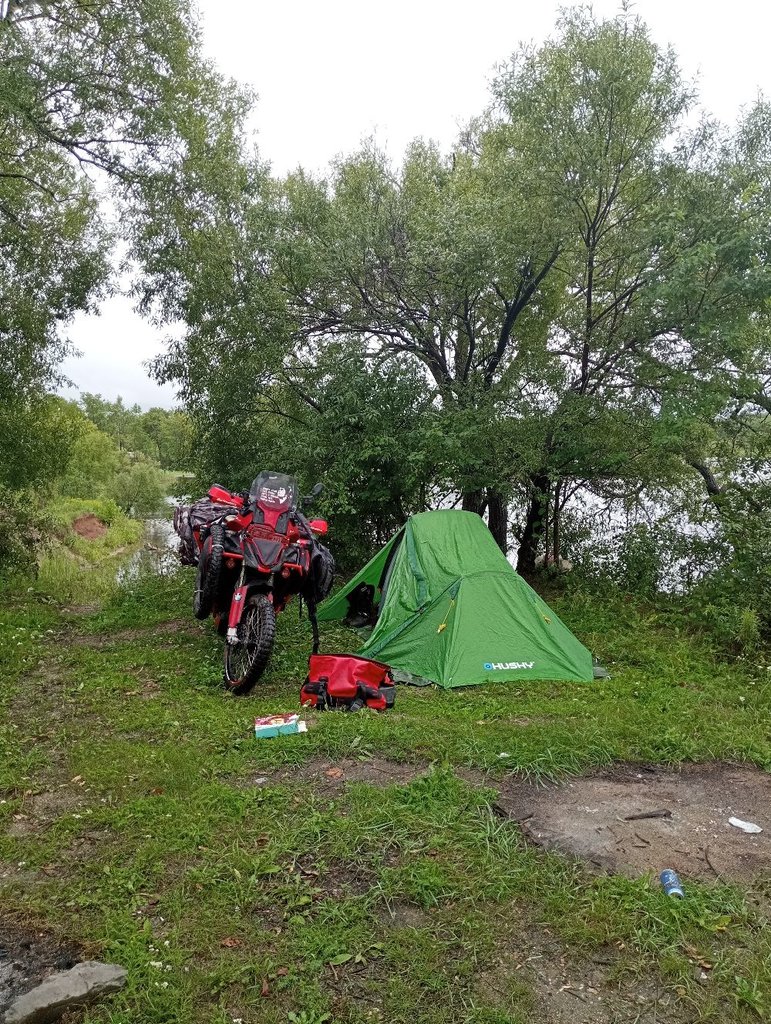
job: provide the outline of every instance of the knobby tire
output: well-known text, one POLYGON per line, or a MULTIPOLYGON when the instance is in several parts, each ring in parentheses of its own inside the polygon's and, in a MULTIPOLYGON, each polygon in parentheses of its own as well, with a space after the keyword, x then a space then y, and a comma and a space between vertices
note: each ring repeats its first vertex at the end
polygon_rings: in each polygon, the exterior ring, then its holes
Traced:
POLYGON ((201 620, 208 618, 212 611, 219 587, 223 561, 224 539, 224 527, 216 522, 210 529, 210 535, 212 543, 208 559, 204 557, 202 550, 199 560, 193 604, 193 609, 195 617, 201 620))
POLYGON ((252 597, 244 610, 242 620, 238 628, 239 643, 225 645, 225 684, 229 691, 235 695, 243 695, 251 691, 264 672, 274 645, 276 624, 275 611, 273 605, 265 594, 252 597))

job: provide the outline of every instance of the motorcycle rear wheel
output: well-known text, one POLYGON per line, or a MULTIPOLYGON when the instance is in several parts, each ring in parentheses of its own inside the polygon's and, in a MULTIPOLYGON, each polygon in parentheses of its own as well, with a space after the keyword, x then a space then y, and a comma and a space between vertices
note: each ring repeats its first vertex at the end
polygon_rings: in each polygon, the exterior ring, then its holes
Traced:
POLYGON ((275 611, 273 605, 267 596, 261 594, 251 598, 243 613, 242 619, 238 629, 238 643, 225 645, 225 684, 228 690, 235 695, 243 695, 251 691, 264 672, 274 645, 276 624, 275 611))
POLYGON ((204 557, 203 550, 199 556, 193 604, 194 616, 202 621, 211 614, 218 591, 222 571, 224 536, 224 528, 218 523, 211 527, 210 534, 212 542, 208 557, 204 557))

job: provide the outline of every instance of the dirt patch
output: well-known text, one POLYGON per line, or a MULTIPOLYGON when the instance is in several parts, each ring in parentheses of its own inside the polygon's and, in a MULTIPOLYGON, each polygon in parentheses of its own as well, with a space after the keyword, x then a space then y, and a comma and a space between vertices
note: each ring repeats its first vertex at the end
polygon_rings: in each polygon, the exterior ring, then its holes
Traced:
POLYGON ((82 616, 93 615, 99 610, 100 606, 95 603, 89 604, 76 604, 65 606, 60 610, 65 614, 76 616, 82 616))
POLYGON ((103 537, 107 532, 107 525, 97 518, 95 515, 88 513, 80 516, 72 522, 72 528, 80 537, 91 540, 103 537))
POLYGON ((414 904, 399 900, 392 900, 385 907, 378 911, 378 920, 387 928, 404 928, 419 929, 428 927, 431 923, 431 918, 429 914, 414 904))
POLYGON ((45 977, 56 971, 69 969, 82 959, 81 951, 71 943, 64 943, 48 933, 23 928, 9 922, 0 920, 0 1020, 11 1002, 20 995, 41 983, 45 977))
POLYGON ((20 837, 35 833, 81 805, 82 796, 71 789, 64 787, 57 789, 24 796, 20 810, 14 814, 7 831, 8 835, 20 837))
POLYGON ((300 765, 288 766, 270 775, 259 774, 248 780, 249 784, 260 786, 289 783, 302 780, 304 785, 312 785, 317 792, 328 795, 340 794, 348 783, 361 782, 380 787, 409 783, 427 771, 425 766, 392 761, 377 757, 359 760, 350 758, 338 760, 314 758, 300 765))
POLYGON ((313 855, 307 854, 296 858, 291 866, 291 870, 296 880, 308 889, 315 899, 324 898, 340 899, 363 895, 368 892, 377 881, 376 871, 372 867, 359 862, 353 862, 333 858, 320 861, 313 855))
POLYGON ((158 639, 159 646, 175 646, 180 635, 192 637, 200 636, 203 630, 202 624, 186 619, 178 619, 159 623, 146 627, 130 628, 102 634, 69 634, 66 638, 69 645, 77 647, 86 647, 98 649, 112 647, 122 643, 128 643, 142 639, 158 639))
MULTIPOLYGON (((688 879, 747 881, 771 869, 771 774, 753 768, 720 764, 700 764, 674 770, 638 765, 623 765, 556 784, 536 784, 511 777, 501 782, 482 772, 469 769, 456 769, 456 774, 470 784, 499 791, 493 810, 519 825, 529 840, 538 845, 584 859, 591 869, 635 877, 673 867, 687 884, 688 879), (759 824, 765 831, 751 836, 728 824, 730 816, 759 824), (627 818, 664 811, 668 816, 627 818)), ((425 774, 428 767, 375 757, 361 760, 315 758, 303 764, 288 766, 271 774, 257 774, 246 781, 248 785, 265 786, 300 781, 320 794, 335 797, 352 781, 380 787, 408 783, 425 774)))
POLYGON ((681 1019, 674 998, 651 978, 612 978, 615 961, 613 954, 591 960, 581 961, 570 958, 547 929, 528 927, 519 941, 500 955, 494 968, 479 975, 476 986, 479 997, 489 1005, 506 1012, 521 1013, 529 1021, 541 1021, 545 1024, 632 1024, 673 1024, 681 1019))
MULTIPOLYGON (((582 858, 595 868, 634 877, 672 867, 686 880, 748 880, 771 867, 771 775, 758 769, 720 764, 685 765, 678 771, 629 764, 546 787, 509 779, 500 785, 496 810, 519 823, 527 835, 535 844, 582 858), (759 835, 748 835, 728 823, 729 816, 756 823, 765 830, 759 835), (626 820, 631 816, 647 814, 668 810, 669 816, 626 820)), ((468 781, 479 782, 478 775, 468 781)))

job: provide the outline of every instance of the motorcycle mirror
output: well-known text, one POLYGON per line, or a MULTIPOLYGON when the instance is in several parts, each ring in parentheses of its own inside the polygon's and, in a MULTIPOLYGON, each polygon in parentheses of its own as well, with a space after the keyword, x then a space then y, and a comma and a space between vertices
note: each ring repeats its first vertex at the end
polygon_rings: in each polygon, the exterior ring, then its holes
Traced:
POLYGON ((315 498, 321 494, 324 489, 324 485, 319 481, 311 490, 311 496, 315 498))

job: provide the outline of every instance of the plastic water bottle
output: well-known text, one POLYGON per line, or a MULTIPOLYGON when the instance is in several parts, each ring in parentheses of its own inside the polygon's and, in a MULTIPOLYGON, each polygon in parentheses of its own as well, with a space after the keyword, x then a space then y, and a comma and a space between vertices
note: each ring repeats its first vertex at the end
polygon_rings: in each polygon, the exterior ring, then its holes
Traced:
POLYGON ((684 892, 679 878, 676 872, 672 869, 666 869, 660 873, 660 879, 663 889, 666 894, 680 899, 684 898, 684 892))

